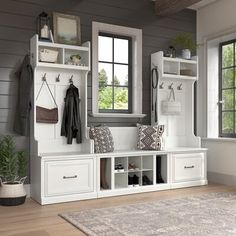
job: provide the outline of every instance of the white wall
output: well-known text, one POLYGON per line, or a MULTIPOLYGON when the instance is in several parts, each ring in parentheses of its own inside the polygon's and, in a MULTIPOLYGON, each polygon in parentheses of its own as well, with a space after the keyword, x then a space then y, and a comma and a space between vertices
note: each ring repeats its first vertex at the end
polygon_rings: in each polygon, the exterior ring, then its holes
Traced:
MULTIPOLYGON (((206 43, 213 39, 221 37, 224 35, 231 35, 236 32, 236 13, 235 15, 236 4, 236 0, 218 0, 212 4, 198 10, 197 15, 197 42, 201 45, 198 50, 199 60, 199 75, 198 92, 197 123, 198 135, 205 137, 207 136, 207 90, 209 90, 207 82, 207 50, 206 43)), ((228 139, 206 139, 208 138, 202 140, 202 146, 209 148, 208 157, 208 177, 210 181, 218 182, 236 186, 236 140, 228 139)))

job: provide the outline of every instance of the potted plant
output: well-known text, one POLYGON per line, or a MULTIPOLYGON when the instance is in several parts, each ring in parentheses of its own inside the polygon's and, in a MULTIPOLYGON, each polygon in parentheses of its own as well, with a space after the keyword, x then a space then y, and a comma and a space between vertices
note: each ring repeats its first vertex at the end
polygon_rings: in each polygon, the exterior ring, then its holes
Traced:
POLYGON ((182 58, 185 59, 191 59, 191 52, 194 52, 196 50, 197 46, 195 42, 193 41, 192 34, 188 33, 183 33, 185 34, 180 34, 176 36, 177 37, 173 39, 172 43, 175 48, 180 48, 182 51, 182 58))
POLYGON ((26 171, 27 163, 24 151, 17 151, 12 137, 8 135, 3 137, 0 141, 0 182, 1 186, 0 187, 0 205, 11 206, 19 205, 24 203, 26 198, 26 193, 23 185, 26 178, 26 171))

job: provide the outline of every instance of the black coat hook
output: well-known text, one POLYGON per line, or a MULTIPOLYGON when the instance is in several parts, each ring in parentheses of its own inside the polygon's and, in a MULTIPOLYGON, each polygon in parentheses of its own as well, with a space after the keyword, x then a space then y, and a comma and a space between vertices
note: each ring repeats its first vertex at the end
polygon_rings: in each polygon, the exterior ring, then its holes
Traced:
POLYGON ((73 84, 73 75, 72 75, 69 80, 69 83, 73 84))
POLYGON ((56 82, 60 82, 60 74, 58 74, 58 76, 56 78, 56 82))
POLYGON ((45 73, 42 78, 42 81, 46 81, 46 73, 45 73))

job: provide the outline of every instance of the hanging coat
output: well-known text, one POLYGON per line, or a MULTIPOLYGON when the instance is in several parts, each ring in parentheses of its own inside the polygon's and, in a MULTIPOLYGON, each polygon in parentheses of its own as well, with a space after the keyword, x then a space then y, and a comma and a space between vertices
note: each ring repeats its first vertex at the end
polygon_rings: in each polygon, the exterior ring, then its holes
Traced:
POLYGON ((80 103, 79 92, 78 88, 71 84, 67 90, 65 100, 65 104, 64 108, 62 124, 61 129, 61 136, 63 136, 67 137, 67 142, 68 144, 72 144, 72 139, 75 138, 77 143, 82 143, 81 121, 80 116, 80 112, 79 105, 80 103))
POLYGON ((15 73, 18 79, 18 97, 15 115, 14 125, 13 130, 14 128, 14 131, 23 136, 25 136, 29 134, 29 119, 31 104, 30 100, 33 81, 33 72, 32 68, 30 64, 30 56, 26 55, 18 71, 15 73))

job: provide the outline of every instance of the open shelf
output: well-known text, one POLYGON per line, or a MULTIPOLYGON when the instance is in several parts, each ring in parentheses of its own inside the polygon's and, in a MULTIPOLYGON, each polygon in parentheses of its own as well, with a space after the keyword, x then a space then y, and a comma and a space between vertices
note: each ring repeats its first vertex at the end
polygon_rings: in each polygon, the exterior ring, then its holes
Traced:
POLYGON ((34 51, 32 53, 32 63, 35 67, 48 68, 54 68, 63 69, 74 70, 89 71, 90 69, 90 42, 86 42, 81 46, 77 46, 61 44, 56 43, 46 42, 39 41, 38 36, 39 35, 35 35, 32 39, 34 51), (58 53, 56 60, 51 60, 51 63, 47 56, 42 59, 40 55, 42 50, 45 50, 43 49, 51 50, 58 53), (69 58, 73 55, 77 55, 78 53, 81 57, 80 61, 79 61, 75 63, 69 58))

